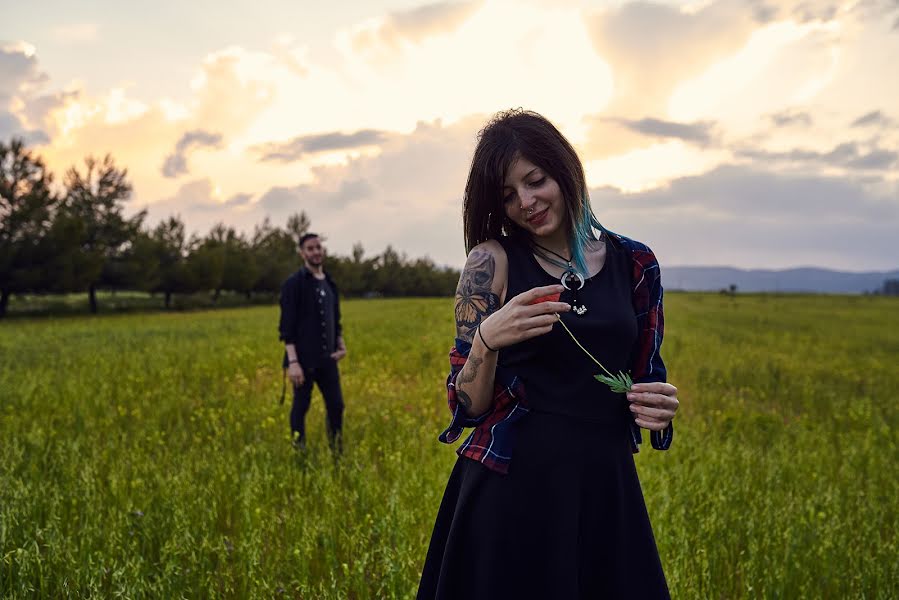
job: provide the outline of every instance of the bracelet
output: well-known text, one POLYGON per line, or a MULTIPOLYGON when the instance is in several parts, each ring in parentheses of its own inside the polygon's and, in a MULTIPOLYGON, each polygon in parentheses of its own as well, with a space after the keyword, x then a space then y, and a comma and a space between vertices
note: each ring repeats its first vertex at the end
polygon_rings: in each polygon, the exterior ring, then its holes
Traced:
POLYGON ((297 360, 290 360, 289 359, 288 364, 299 364, 299 361, 297 360))
POLYGON ((482 342, 482 343, 489 351, 493 352, 497 352, 499 351, 492 348, 488 345, 484 339, 479 326, 477 329, 478 334, 482 342))

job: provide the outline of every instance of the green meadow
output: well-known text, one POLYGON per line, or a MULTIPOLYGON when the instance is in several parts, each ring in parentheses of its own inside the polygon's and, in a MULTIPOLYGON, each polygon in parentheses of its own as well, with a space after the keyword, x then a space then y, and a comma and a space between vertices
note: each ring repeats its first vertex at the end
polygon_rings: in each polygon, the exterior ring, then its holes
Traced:
MULTIPOLYGON (((452 299, 347 300, 342 307, 349 355, 341 365, 346 403, 345 453, 336 462, 327 450, 322 402, 317 392, 308 418, 309 450, 300 456, 292 451, 288 431, 289 398, 283 406, 276 306, 194 312, 14 319, 0 324, 0 598, 412 598, 434 519, 456 453, 435 439, 448 420, 444 386, 453 334, 452 299)), ((666 297, 666 339, 662 350, 682 402, 671 451, 643 450, 636 459, 661 555, 674 598, 897 598, 899 590, 899 299, 878 297, 670 295, 666 297)))

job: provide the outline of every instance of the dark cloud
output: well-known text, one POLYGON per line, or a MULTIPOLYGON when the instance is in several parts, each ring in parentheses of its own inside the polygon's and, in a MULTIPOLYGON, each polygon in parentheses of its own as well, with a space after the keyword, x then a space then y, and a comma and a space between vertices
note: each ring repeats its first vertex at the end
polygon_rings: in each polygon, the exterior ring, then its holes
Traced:
POLYGON ((353 202, 364 200, 372 195, 373 189, 369 183, 362 179, 350 179, 340 183, 336 190, 324 189, 318 186, 305 184, 292 187, 273 187, 263 194, 258 201, 258 206, 268 214, 272 214, 278 217, 283 217, 300 210, 308 210, 314 207, 316 215, 341 210, 353 202))
POLYGON ((813 119, 809 113, 804 111, 786 110, 773 114, 767 116, 776 127, 787 127, 792 126, 807 127, 811 127, 813 123, 813 119))
POLYGON ((758 22, 763 24, 771 22, 776 18, 778 13, 777 8, 761 0, 748 0, 748 4, 751 8, 753 15, 758 22))
POLYGON ((169 178, 174 178, 188 173, 186 157, 180 154, 173 154, 166 157, 162 167, 162 175, 169 178))
POLYGON ((374 49, 398 50, 404 42, 416 44, 431 36, 452 32, 462 25, 467 19, 483 5, 483 0, 477 0, 469 2, 438 2, 403 11, 392 12, 375 29, 361 29, 353 34, 351 43, 354 50, 364 52, 374 49))
POLYGON ((216 148, 221 146, 222 138, 221 134, 212 133, 201 130, 193 130, 183 134, 180 140, 178 141, 174 152, 166 158, 162 167, 162 174, 168 178, 174 178, 188 173, 187 156, 190 151, 202 147, 211 147, 216 148))
POLYGON ((31 129, 26 128, 16 116, 8 112, 0 110, 0 141, 5 141, 12 138, 19 138, 23 140, 25 144, 30 146, 48 143, 50 140, 49 136, 44 131, 31 129))
POLYGON ((856 119, 851 123, 851 127, 862 127, 871 126, 888 127, 892 125, 893 121, 880 110, 876 110, 865 114, 856 119))
POLYGON ((609 228, 648 243, 655 250, 663 265, 734 265, 746 268, 779 268, 814 265, 850 270, 895 268, 899 262, 894 241, 899 222, 899 195, 895 185, 880 181, 881 192, 861 182, 838 177, 782 174, 750 166, 727 165, 701 175, 681 178, 662 188, 631 194, 609 187, 592 189, 590 197, 601 222, 609 228))
POLYGON ((899 30, 899 1, 895 0, 865 0, 856 4, 853 8, 855 12, 860 13, 862 17, 871 21, 882 22, 886 20, 896 19, 893 23, 892 30, 899 30))
POLYGON ((650 137, 663 138, 672 138, 702 145, 707 145, 712 141, 715 124, 710 122, 681 123, 652 118, 645 118, 637 120, 617 118, 605 119, 605 120, 619 124, 631 130, 650 137))
POLYGON ((39 71, 38 62, 36 56, 28 51, 21 45, 4 45, 0 41, 0 101, 21 92, 25 88, 35 88, 41 86, 49 80, 48 74, 39 71))
POLYGON ((29 145, 45 144, 51 140, 49 134, 42 129, 27 126, 25 122, 43 123, 43 119, 50 107, 44 107, 47 97, 38 97, 37 92, 50 78, 40 70, 36 56, 22 44, 5 44, 0 41, 0 140, 15 137, 21 138, 29 145), (26 107, 23 115, 16 115, 8 108, 14 98, 26 107), (37 109, 44 108, 43 112, 37 109))
POLYGON ((746 3, 751 6, 758 22, 766 24, 776 20, 790 19, 802 23, 817 21, 830 21, 837 17, 840 10, 840 2, 825 0, 750 0, 746 3))
POLYGON ((260 155, 260 161, 292 162, 300 159, 306 154, 327 151, 349 149, 380 144, 386 140, 388 136, 386 132, 378 130, 368 129, 348 134, 334 132, 296 137, 286 142, 263 144, 252 149, 260 155))
POLYGON ((796 149, 786 152, 773 152, 756 149, 740 149, 735 154, 740 157, 770 163, 803 163, 815 165, 839 167, 852 170, 871 170, 888 169, 899 160, 899 154, 893 151, 876 148, 867 150, 861 149, 856 142, 847 142, 838 145, 828 152, 822 152, 800 149, 796 149))
POLYGON ((188 182, 180 186, 175 195, 164 200, 147 205, 149 223, 157 222, 170 216, 177 215, 183 220, 189 233, 204 235, 217 223, 223 223, 245 232, 247 224, 244 220, 244 213, 251 208, 253 195, 248 193, 236 193, 224 202, 215 198, 214 185, 210 179, 205 178, 188 182))
POLYGON ((224 203, 227 207, 232 208, 238 207, 245 206, 249 205, 253 195, 251 194, 240 193, 234 195, 230 198, 224 203))
POLYGON ((832 21, 837 15, 841 6, 839 2, 829 2, 817 0, 811 1, 803 1, 794 7, 791 16, 795 18, 800 22, 821 21, 832 21))

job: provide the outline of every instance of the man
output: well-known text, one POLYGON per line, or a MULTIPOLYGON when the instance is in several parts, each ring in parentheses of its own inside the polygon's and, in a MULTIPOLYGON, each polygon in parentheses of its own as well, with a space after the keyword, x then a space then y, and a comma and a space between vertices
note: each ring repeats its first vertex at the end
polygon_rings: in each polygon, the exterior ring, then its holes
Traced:
POLYGON ((283 365, 294 388, 294 399, 290 419, 294 445, 299 449, 305 448, 305 417, 310 405, 313 383, 317 384, 325 402, 327 413, 327 432, 332 448, 339 451, 344 407, 337 364, 347 353, 342 334, 337 286, 323 269, 324 251, 318 234, 308 233, 299 238, 299 253, 305 264, 282 284, 280 300, 281 310, 279 327, 280 339, 284 341, 286 350, 283 365))

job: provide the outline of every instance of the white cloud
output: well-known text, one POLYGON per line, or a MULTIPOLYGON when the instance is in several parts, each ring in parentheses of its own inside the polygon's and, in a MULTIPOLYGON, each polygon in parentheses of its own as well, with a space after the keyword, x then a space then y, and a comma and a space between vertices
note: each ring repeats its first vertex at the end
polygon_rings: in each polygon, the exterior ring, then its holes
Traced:
POLYGON ((391 13, 383 17, 371 19, 356 25, 349 30, 341 34, 343 43, 348 44, 353 53, 375 62, 392 59, 396 55, 419 44, 427 38, 452 33, 485 4, 482 0, 466 2, 438 2, 391 13))

